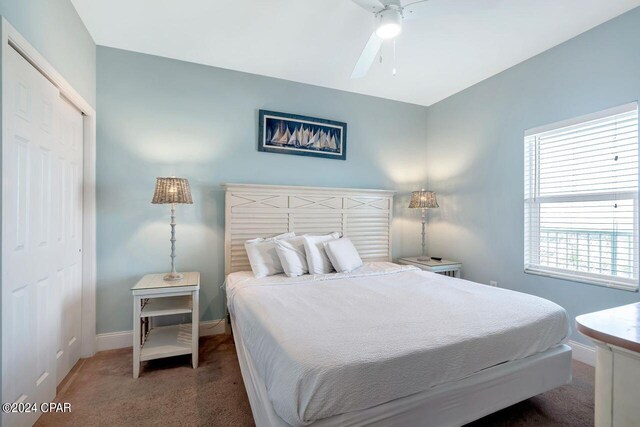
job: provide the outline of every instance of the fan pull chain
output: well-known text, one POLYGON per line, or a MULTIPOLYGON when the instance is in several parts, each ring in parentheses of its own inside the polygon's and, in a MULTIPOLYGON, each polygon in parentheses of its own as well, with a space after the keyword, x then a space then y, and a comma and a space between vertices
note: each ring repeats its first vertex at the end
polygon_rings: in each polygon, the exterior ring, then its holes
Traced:
POLYGON ((393 43, 393 58, 392 75, 395 76, 396 76, 397 71, 396 68, 396 42, 394 38, 393 43))

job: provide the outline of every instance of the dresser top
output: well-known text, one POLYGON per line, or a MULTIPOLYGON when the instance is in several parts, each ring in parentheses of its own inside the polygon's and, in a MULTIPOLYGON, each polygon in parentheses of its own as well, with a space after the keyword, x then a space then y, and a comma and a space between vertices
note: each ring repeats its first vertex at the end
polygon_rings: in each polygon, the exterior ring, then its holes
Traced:
POLYGON ((640 302, 623 306, 582 315, 576 317, 576 322, 578 331, 587 336, 596 340, 621 347, 636 352, 640 352, 640 302))
POLYGON ((440 261, 429 259, 425 261, 418 260, 419 257, 404 257, 398 259, 412 264, 418 264, 427 266, 432 267, 444 266, 455 265, 459 265, 461 262, 452 261, 444 259, 440 261))
POLYGON ((200 282, 200 272, 185 272, 183 279, 175 281, 168 281, 162 280, 166 273, 152 274, 145 275, 131 290, 159 289, 167 289, 191 286, 195 286, 199 288, 200 282))

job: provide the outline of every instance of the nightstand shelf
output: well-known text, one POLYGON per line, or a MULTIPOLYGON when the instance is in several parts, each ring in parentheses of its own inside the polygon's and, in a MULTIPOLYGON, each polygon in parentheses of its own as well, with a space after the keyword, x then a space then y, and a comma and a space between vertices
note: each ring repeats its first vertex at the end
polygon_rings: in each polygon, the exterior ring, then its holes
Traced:
POLYGON ((404 258, 399 258, 397 261, 398 264, 415 266, 425 271, 429 271, 451 277, 461 278, 462 263, 456 261, 444 260, 438 261, 430 259, 426 260, 418 260, 419 257, 408 257, 404 258))
POLYGON ((140 361, 144 361, 186 354, 190 354, 192 350, 192 324, 179 324, 152 328, 148 333, 140 352, 140 361))
POLYGON ((191 296, 184 295, 186 296, 169 297, 153 298, 147 299, 142 308, 140 316, 143 317, 151 317, 169 315, 192 313, 192 300, 191 296))

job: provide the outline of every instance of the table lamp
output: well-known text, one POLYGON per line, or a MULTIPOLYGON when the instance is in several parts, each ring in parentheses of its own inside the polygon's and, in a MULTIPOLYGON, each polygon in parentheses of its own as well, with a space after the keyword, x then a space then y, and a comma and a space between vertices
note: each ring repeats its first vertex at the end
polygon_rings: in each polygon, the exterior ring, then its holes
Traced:
POLYGON ((423 189, 419 191, 412 191, 411 198, 408 208, 418 208, 422 210, 422 256, 417 260, 422 261, 426 261, 430 259, 426 255, 425 236, 426 214, 427 209, 438 208, 439 206, 436 199, 436 193, 431 191, 426 191, 423 189))
POLYGON ((175 216, 176 204, 193 204, 188 180, 184 178, 168 177, 157 177, 155 191, 151 204, 171 204, 171 271, 163 277, 165 281, 175 281, 183 279, 183 275, 177 272, 175 268, 175 244, 176 240, 175 235, 175 216))

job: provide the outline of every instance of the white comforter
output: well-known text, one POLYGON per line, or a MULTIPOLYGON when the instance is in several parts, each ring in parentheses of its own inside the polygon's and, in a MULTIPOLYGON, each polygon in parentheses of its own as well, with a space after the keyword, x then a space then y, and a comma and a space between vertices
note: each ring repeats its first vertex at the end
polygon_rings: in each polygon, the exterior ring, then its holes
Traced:
POLYGON ((280 275, 255 280, 250 272, 234 273, 227 278, 227 291, 229 307, 249 354, 264 382, 276 413, 289 424, 299 426, 333 415, 364 409, 431 388, 436 385, 460 379, 492 366, 544 351, 565 341, 569 331, 568 317, 564 309, 554 303, 531 295, 491 287, 388 263, 369 263, 354 272, 289 278, 280 275))

